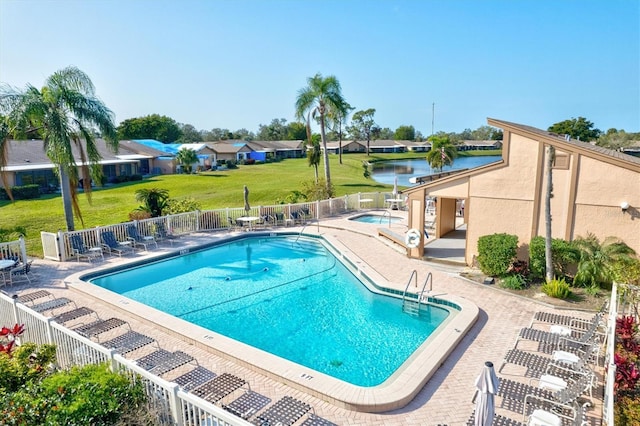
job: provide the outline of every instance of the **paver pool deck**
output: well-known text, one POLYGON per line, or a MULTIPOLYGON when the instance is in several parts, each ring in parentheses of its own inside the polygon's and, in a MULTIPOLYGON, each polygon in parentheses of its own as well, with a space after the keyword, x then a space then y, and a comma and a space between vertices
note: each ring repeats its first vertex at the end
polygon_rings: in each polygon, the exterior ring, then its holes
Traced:
MULTIPOLYGON (((57 296, 65 296, 75 301, 78 306, 89 306, 105 318, 117 316, 130 322, 132 329, 155 338, 167 350, 182 350, 194 356, 200 364, 220 374, 226 372, 241 376, 250 383, 251 389, 275 400, 286 395, 299 399, 313 406, 316 414, 340 425, 464 425, 473 411, 474 382, 487 360, 499 366, 507 351, 513 347, 520 328, 529 326, 535 312, 541 310, 554 311, 549 306, 461 278, 458 273, 464 268, 438 264, 407 258, 400 248, 377 236, 376 225, 357 223, 341 217, 323 220, 320 225, 312 224, 306 226, 303 232, 328 236, 338 241, 362 261, 361 268, 370 269, 382 276, 396 288, 404 290, 412 270, 417 270, 420 283, 430 271, 433 275, 433 294, 445 297, 449 294, 464 298, 477 305, 480 311, 477 321, 445 361, 413 400, 403 408, 378 414, 351 411, 334 405, 238 364, 213 354, 202 348, 186 344, 174 336, 156 329, 151 325, 134 317, 128 317, 119 310, 67 287, 64 279, 77 272, 100 266, 117 264, 204 243, 231 235, 227 232, 191 234, 176 241, 173 247, 163 246, 148 253, 141 252, 127 258, 110 258, 100 264, 69 262, 62 263, 44 260, 35 260, 33 270, 39 279, 30 286, 18 286, 3 288, 9 294, 26 292, 35 287, 44 288, 57 296)), ((507 367, 500 376, 528 382, 528 378, 523 378, 524 369, 507 367)), ((523 415, 497 407, 497 412, 520 421, 523 415)), ((594 418, 593 424, 600 424, 600 405, 589 414, 594 418)), ((562 312, 588 318, 591 314, 577 311, 562 312)), ((406 232, 406 225, 390 224, 398 227, 398 232, 406 232)), ((601 396, 601 388, 594 390, 594 399, 601 396)), ((288 228, 283 230, 294 231, 302 228, 288 228)))

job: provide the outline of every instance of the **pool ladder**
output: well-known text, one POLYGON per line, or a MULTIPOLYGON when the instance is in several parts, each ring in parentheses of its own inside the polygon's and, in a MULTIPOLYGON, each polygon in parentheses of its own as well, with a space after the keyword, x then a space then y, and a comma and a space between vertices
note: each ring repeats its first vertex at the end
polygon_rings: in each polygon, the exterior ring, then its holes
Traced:
POLYGON ((431 271, 428 273, 423 285, 422 290, 413 297, 408 295, 408 289, 413 281, 415 287, 417 288, 418 275, 416 270, 413 270, 408 281, 402 296, 403 303, 402 304, 402 311, 405 313, 418 316, 420 313, 420 308, 421 304, 426 304, 428 301, 428 296, 432 290, 432 282, 433 280, 431 271), (429 289, 426 291, 427 284, 429 284, 429 289))

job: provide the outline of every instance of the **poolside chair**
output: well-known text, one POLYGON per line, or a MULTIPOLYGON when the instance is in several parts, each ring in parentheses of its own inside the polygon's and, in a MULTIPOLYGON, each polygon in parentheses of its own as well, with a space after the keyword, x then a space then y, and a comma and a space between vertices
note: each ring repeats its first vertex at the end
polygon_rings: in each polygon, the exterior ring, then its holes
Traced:
POLYGON ((49 291, 45 290, 39 290, 32 292, 23 294, 18 297, 17 301, 24 304, 30 303, 42 298, 48 297, 53 299, 53 295, 49 291))
POLYGON ((193 389, 191 392, 195 395, 212 403, 216 403, 236 390, 239 389, 246 384, 245 380, 228 373, 225 373, 193 389))
POLYGON ((65 297, 56 298, 49 300, 30 306, 31 309, 39 313, 42 313, 47 311, 51 311, 66 305, 74 303, 69 299, 65 297))
POLYGON ((521 339, 535 341, 540 343, 540 349, 544 352, 552 351, 558 349, 582 349, 598 338, 597 332, 601 324, 601 319, 600 315, 596 315, 591 321, 587 330, 576 330, 571 328, 558 325, 552 326, 550 332, 529 327, 521 329, 513 348, 517 348, 518 343, 521 339))
POLYGON ((605 320, 605 314, 607 313, 608 301, 605 301, 599 311, 590 319, 584 319, 573 316, 554 313, 553 312, 539 311, 535 313, 530 325, 530 327, 537 323, 544 323, 568 327, 579 330, 584 330, 588 329, 593 320, 597 317, 598 315, 602 324, 605 320))
POLYGON ((209 381, 216 377, 215 373, 202 366, 198 366, 190 371, 179 376, 172 380, 172 381, 180 386, 184 391, 188 391, 209 381))
POLYGON ((128 224, 127 227, 128 240, 132 242, 134 246, 143 246, 145 251, 148 251, 148 245, 154 245, 157 250, 157 242, 153 236, 149 236, 141 235, 138 230, 137 226, 134 224, 128 224))
POLYGON ((102 231, 101 238, 103 245, 104 250, 111 255, 116 254, 121 257, 124 254, 133 253, 133 249, 132 245, 130 241, 125 242, 121 242, 117 240, 113 231, 102 231))
POLYGON ((72 328, 72 330, 85 337, 91 338, 92 337, 96 337, 101 334, 115 329, 125 325, 130 326, 127 322, 117 318, 110 318, 106 320, 98 320, 91 323, 82 325, 78 327, 72 328))
POLYGON ((192 356, 181 351, 170 352, 163 349, 159 349, 157 350, 142 357, 143 358, 136 359, 136 364, 148 371, 149 371, 159 376, 195 360, 192 356))
POLYGON ((311 406, 308 404, 293 398, 289 396, 285 396, 268 408, 265 412, 258 415, 252 423, 255 425, 260 426, 264 424, 273 425, 280 424, 284 426, 290 426, 303 416, 305 414, 311 410, 311 406))
POLYGON ((173 241, 179 237, 168 231, 165 226, 164 222, 159 222, 155 224, 155 237, 157 241, 169 241, 171 245, 173 245, 173 241))
POLYGON ((559 367, 563 368, 567 367, 574 372, 583 372, 589 368, 589 364, 596 359, 599 352, 599 344, 595 343, 583 350, 576 353, 565 351, 554 351, 551 357, 517 349, 508 350, 501 366, 498 370, 499 373, 508 364, 512 364, 525 367, 530 371, 536 371, 542 374, 549 372, 549 368, 555 368, 559 367))
POLYGON ((100 258, 104 259, 103 252, 101 247, 97 247, 87 248, 85 245, 81 235, 77 234, 69 236, 69 241, 71 245, 72 252, 72 256, 76 257, 76 258, 79 263, 82 258, 85 258, 91 262, 96 259, 100 258))
POLYGON ((248 390, 229 404, 223 404, 222 408, 245 420, 248 419, 261 410, 271 402, 271 399, 266 396, 250 390, 248 390))
POLYGON ((62 313, 50 318, 54 321, 60 324, 64 324, 86 316, 93 315, 97 315, 95 311, 89 308, 85 307, 79 307, 62 313))
POLYGON ((227 221, 229 229, 230 230, 241 230, 243 226, 242 224, 235 220, 230 217, 227 217, 227 221))
POLYGON ((31 285, 31 267, 34 260, 28 260, 27 262, 23 262, 18 264, 18 265, 13 267, 8 273, 9 277, 9 283, 12 285, 18 282, 22 281, 26 281, 31 285))
POLYGON ((125 333, 114 338, 100 343, 104 347, 122 355, 129 353, 153 343, 156 342, 153 338, 137 332, 129 330, 125 333))

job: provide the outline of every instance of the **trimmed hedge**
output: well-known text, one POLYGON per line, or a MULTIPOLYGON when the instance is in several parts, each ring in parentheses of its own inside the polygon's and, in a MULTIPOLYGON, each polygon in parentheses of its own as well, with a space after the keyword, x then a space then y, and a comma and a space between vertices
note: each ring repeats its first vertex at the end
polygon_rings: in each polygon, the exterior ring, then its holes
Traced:
POLYGON ((484 274, 491 276, 504 276, 509 270, 516 258, 518 242, 518 237, 514 235, 510 235, 505 233, 482 236, 478 240, 478 261, 480 268, 484 274))
MULTIPOLYGON (((561 239, 552 239, 552 245, 551 249, 553 262, 554 276, 561 277, 566 276, 570 266, 576 264, 579 260, 579 252, 571 243, 561 239)), ((533 237, 529 245, 530 270, 533 277, 540 279, 545 277, 546 266, 545 251, 545 238, 541 236, 533 237)))
MULTIPOLYGON (((35 184, 31 184, 29 185, 19 186, 15 186, 11 188, 12 195, 15 200, 36 199, 40 197, 40 189, 39 185, 35 184)), ((5 189, 0 187, 0 198, 5 200, 9 198, 5 189)))

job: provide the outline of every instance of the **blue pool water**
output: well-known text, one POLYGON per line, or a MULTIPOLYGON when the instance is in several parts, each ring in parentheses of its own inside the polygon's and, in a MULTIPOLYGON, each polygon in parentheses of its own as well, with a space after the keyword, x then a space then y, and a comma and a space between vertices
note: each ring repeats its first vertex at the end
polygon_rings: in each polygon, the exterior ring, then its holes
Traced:
POLYGON ((448 310, 431 306, 419 317, 402 313, 401 300, 372 293, 319 241, 307 238, 262 236, 246 238, 142 266, 92 278, 90 282, 221 334, 289 360, 356 385, 375 386, 387 379, 425 340, 449 315, 448 310))
POLYGON ((349 219, 349 220, 363 223, 372 224, 385 224, 401 222, 404 219, 400 217, 393 217, 379 215, 369 214, 365 214, 355 217, 349 219))

